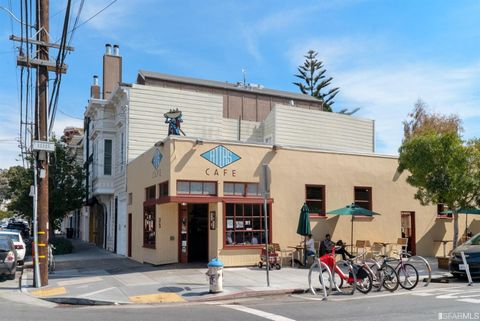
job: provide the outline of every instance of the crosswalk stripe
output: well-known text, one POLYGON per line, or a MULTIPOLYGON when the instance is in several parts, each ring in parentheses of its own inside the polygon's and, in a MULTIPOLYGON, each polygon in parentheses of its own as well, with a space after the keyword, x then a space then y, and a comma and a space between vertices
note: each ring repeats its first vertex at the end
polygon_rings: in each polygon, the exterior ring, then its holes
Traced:
POLYGON ((220 306, 251 314, 271 320, 276 321, 294 321, 296 320, 292 319, 279 315, 274 314, 256 309, 251 308, 239 305, 222 305, 220 306))

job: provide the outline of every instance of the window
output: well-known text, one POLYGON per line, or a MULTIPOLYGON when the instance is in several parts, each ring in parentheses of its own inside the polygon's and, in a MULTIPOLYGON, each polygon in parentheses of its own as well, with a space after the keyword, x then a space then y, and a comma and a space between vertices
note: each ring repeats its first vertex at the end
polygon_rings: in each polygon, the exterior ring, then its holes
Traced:
POLYGON ((325 207, 326 209, 325 200, 325 185, 306 185, 306 198, 305 202, 309 208, 311 215, 316 215, 325 216, 325 207))
POLYGON ((144 237, 143 246, 146 247, 151 248, 155 248, 156 236, 155 226, 156 214, 155 206, 150 206, 148 207, 144 207, 144 237))
MULTIPOLYGON (((225 246, 254 246, 260 244, 265 244, 264 212, 263 208, 263 204, 255 204, 241 203, 241 204, 225 203, 225 221, 224 225, 225 235, 225 246)), ((270 224, 271 216, 269 207, 267 218, 269 226, 270 224)))
POLYGON ((227 182, 225 183, 224 184, 224 195, 238 196, 247 197, 252 197, 261 196, 259 189, 259 184, 257 183, 237 183, 227 182))
POLYGON ((354 187, 354 201, 355 205, 362 207, 369 210, 372 210, 372 188, 370 187, 354 187))
POLYGON ((133 195, 134 194, 130 193, 128 195, 128 205, 132 205, 133 199, 133 195))
POLYGON ((201 195, 208 195, 213 196, 217 195, 217 187, 216 182, 189 181, 177 181, 177 194, 201 195))
POLYGON ((168 196, 168 181, 161 183, 157 186, 159 186, 159 197, 163 197, 168 196))
POLYGON ((145 200, 151 200, 156 198, 156 188, 154 184, 153 186, 147 187, 145 190, 145 200))
POLYGON ((453 213, 450 211, 449 210, 448 206, 442 203, 438 203, 440 204, 437 204, 437 218, 442 218, 449 219, 453 218, 453 213))
POLYGON ((104 175, 112 175, 112 140, 106 139, 104 142, 104 175))

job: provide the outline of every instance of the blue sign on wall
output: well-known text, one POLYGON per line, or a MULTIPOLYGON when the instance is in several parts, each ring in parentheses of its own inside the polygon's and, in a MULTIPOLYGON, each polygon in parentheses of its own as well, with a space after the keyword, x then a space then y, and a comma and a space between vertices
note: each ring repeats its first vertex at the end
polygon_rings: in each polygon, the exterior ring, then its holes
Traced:
POLYGON ((220 168, 223 168, 241 159, 238 155, 221 145, 220 145, 200 155, 202 157, 220 168))
POLYGON ((152 158, 151 162, 154 168, 157 170, 163 157, 159 149, 156 149, 152 158))

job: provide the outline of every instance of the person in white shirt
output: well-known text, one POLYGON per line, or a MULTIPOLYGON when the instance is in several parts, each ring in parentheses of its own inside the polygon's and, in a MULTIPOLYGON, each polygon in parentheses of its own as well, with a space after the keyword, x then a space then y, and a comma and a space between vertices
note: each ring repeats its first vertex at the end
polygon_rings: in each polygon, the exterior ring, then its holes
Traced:
POLYGON ((251 244, 258 244, 258 240, 255 234, 253 234, 251 240, 251 244))
POLYGON ((314 239, 312 238, 312 234, 310 234, 306 236, 306 252, 307 256, 315 256, 316 252, 315 253, 314 239))

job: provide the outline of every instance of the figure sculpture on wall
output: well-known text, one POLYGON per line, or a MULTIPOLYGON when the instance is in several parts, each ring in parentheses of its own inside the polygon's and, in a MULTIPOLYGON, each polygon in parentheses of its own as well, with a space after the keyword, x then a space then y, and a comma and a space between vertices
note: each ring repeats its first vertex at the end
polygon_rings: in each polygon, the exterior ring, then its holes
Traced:
POLYGON ((183 122, 182 117, 182 113, 178 108, 176 109, 172 109, 168 112, 164 114, 165 119, 165 123, 169 124, 168 133, 169 137, 171 135, 180 135, 181 132, 184 136, 185 134, 181 129, 181 123, 183 122))

